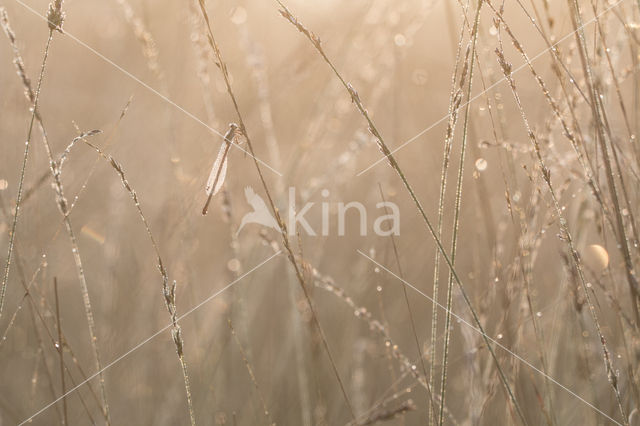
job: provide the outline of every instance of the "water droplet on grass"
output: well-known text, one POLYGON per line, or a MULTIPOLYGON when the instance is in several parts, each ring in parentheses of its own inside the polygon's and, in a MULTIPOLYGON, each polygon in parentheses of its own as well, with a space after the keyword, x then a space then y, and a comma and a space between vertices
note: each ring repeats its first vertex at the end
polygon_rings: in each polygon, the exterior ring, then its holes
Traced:
POLYGON ((596 244, 592 244, 587 246, 584 250, 582 254, 583 261, 585 265, 595 273, 599 273, 606 269, 609 263, 609 256, 607 250, 603 246, 596 244))
POLYGON ((480 158, 476 160, 475 165, 476 169, 481 172, 482 171, 486 170, 488 164, 486 160, 482 158, 480 158))

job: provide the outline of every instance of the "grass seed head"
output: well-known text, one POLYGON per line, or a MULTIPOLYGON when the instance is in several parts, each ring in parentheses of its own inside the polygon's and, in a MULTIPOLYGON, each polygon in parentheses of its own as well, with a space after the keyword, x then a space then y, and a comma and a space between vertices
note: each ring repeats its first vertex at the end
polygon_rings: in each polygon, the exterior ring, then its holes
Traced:
POLYGON ((63 0, 56 0, 49 4, 47 16, 48 25, 50 30, 52 31, 56 30, 62 33, 62 26, 65 18, 65 14, 62 10, 62 6, 63 0))

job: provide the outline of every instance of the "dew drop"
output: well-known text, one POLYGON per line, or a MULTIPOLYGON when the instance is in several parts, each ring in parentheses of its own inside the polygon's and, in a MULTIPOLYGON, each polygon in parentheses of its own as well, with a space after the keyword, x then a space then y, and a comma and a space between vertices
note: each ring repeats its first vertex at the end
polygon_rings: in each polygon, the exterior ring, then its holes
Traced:
POLYGON ((227 262, 227 268, 232 272, 236 272, 240 270, 240 267, 241 265, 239 260, 235 258, 231 259, 227 262))
POLYGON ((246 11, 243 7, 239 6, 233 9, 231 13, 231 20, 234 24, 239 25, 245 23, 247 18, 247 13, 246 11))
POLYGON ((406 38, 403 34, 399 33, 394 36, 394 41, 396 45, 400 47, 405 45, 406 43, 406 38))
POLYGON ((486 160, 484 158, 480 158, 476 160, 475 165, 476 169, 481 172, 482 171, 486 170, 488 164, 486 160))
POLYGON ((609 256, 607 250, 603 246, 596 244, 592 244, 587 246, 584 250, 582 254, 582 258, 584 263, 588 268, 597 273, 601 273, 605 269, 606 269, 609 263, 609 256))

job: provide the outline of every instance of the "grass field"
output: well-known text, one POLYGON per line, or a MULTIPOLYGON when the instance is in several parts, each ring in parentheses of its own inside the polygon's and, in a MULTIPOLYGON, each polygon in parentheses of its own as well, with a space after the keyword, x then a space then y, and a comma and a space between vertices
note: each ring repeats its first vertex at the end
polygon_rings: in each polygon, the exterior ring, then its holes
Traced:
POLYGON ((174 1, 130 0, 88 1, 0 0, 0 265, 0 424, 225 425, 640 425, 640 228, 640 3, 636 0, 532 0, 174 1))

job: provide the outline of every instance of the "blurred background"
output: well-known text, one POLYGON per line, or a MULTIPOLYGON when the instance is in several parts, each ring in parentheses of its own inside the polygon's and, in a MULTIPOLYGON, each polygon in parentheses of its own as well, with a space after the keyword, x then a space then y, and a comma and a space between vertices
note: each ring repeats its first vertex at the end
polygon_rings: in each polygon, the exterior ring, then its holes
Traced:
MULTIPOLYGON (((267 200, 252 157, 231 147, 224 187, 203 217, 206 182, 229 123, 238 121, 197 2, 134 0, 64 1, 64 33, 54 32, 37 108, 55 160, 81 131, 102 130, 86 139, 119 162, 149 224, 170 281, 176 280, 177 315, 183 314, 229 284, 233 285, 180 320, 194 413, 197 424, 438 424, 428 405, 440 406, 446 312, 440 307, 433 326, 435 242, 397 173, 389 166, 347 90, 306 37, 280 15, 277 2, 206 1, 211 27, 228 69, 231 84, 270 193, 281 214, 287 212, 290 186, 295 188, 297 206, 315 202, 306 219, 319 231, 322 202, 329 203, 329 235, 290 235, 291 246, 334 360, 332 365, 290 260, 283 253, 262 264, 284 246, 278 232, 249 223, 237 234, 241 218, 252 210, 243 193, 247 186, 267 200), (393 239, 372 232, 382 195, 400 207, 400 232, 393 239), (339 237, 337 204, 359 201, 367 210, 367 235, 360 236, 356 211, 347 213, 346 235, 339 237), (335 366, 351 403, 347 404, 334 373, 335 366)), ((481 2, 477 31, 473 30, 478 2, 361 0, 309 2, 294 0, 285 4, 302 24, 319 37, 325 54, 356 91, 391 151, 408 179, 433 226, 437 228, 443 162, 452 106, 457 109, 442 209, 442 243, 450 254, 455 217, 456 186, 463 138, 466 146, 455 262, 457 273, 488 336, 503 371, 527 424, 638 424, 638 332, 632 284, 639 253, 634 215, 639 209, 637 132, 640 121, 638 81, 640 4, 631 0, 550 2, 543 0, 481 2), (555 206, 526 126, 537 142, 559 205, 555 206), (561 222, 566 219, 580 262, 573 261, 561 222), (518 104, 498 58, 510 63, 518 104), (576 5, 580 8, 584 45, 575 37, 576 5), (589 305, 590 301, 609 351, 606 359, 589 305), (531 60, 537 81, 511 36, 531 60), (469 93, 470 57, 475 57, 469 93), (587 67, 580 58, 585 45, 587 67)), ((39 122, 32 135, 5 301, 0 321, 0 424, 19 424, 97 372, 75 255, 79 254, 86 279, 104 377, 111 424, 190 424, 185 385, 170 328, 128 353, 170 323, 155 252, 133 202, 113 167, 80 139, 69 150, 61 175, 76 252, 60 212, 39 122), (61 342, 65 385, 61 373, 61 342)), ((443 424, 521 424, 521 420, 459 290, 454 286, 443 424)), ((6 259, 32 105, 14 65, 16 54, 4 33, 0 42, 0 231, 3 267, 6 259)), ((39 0, 1 0, 27 73, 35 89, 50 28, 44 20, 49 2, 39 0)), ((36 424, 101 424, 107 421, 97 376, 31 420, 36 424)), ((448 265, 440 257, 438 303, 447 304, 448 265)))

